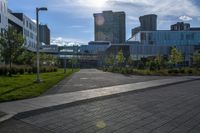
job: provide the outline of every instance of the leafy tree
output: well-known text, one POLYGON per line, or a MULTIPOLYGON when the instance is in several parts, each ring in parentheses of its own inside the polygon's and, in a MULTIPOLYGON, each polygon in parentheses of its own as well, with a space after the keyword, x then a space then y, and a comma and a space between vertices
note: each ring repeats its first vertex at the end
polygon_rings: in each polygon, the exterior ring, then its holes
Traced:
POLYGON ((195 63, 196 67, 200 67, 200 54, 197 50, 193 55, 193 62, 195 63))
POLYGON ((56 56, 55 58, 53 55, 42 53, 40 53, 40 62, 41 64, 50 65, 55 65, 57 62, 56 56))
POLYGON ((115 61, 115 56, 112 54, 110 54, 107 58, 106 56, 105 62, 107 65, 112 66, 114 65, 115 61))
POLYGON ((127 62, 129 66, 133 66, 134 65, 134 61, 132 59, 130 55, 127 61, 127 62))
POLYGON ((9 63, 10 68, 9 75, 9 76, 13 76, 11 75, 11 71, 13 60, 14 60, 19 56, 21 51, 22 51, 23 47, 24 39, 22 35, 23 34, 18 33, 16 29, 13 27, 8 27, 8 30, 1 34, 0 39, 1 49, 2 47, 1 52, 2 56, 6 64, 9 63))
POLYGON ((120 66, 124 63, 125 57, 124 57, 122 49, 118 52, 117 59, 118 66, 119 64, 120 66))
POLYGON ((22 65, 30 65, 30 66, 34 65, 34 63, 36 60, 36 54, 32 52, 27 50, 23 50, 23 52, 21 54, 14 63, 22 65))
POLYGON ((170 60, 170 61, 172 64, 177 66, 177 64, 183 61, 183 56, 181 52, 179 52, 175 47, 171 49, 170 60))

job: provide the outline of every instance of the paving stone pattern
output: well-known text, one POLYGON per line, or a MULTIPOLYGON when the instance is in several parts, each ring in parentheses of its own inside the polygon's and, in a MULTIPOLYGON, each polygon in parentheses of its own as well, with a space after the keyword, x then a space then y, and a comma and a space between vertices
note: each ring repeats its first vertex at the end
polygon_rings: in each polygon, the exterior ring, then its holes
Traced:
POLYGON ((127 94, 123 94, 119 96, 114 96, 106 99, 95 101, 73 106, 58 110, 34 115, 20 120, 24 122, 28 123, 35 127, 43 129, 49 131, 59 133, 100 133, 200 133, 200 81, 194 81, 192 82, 186 83, 164 87, 157 89, 147 90, 143 92, 131 93, 127 94))

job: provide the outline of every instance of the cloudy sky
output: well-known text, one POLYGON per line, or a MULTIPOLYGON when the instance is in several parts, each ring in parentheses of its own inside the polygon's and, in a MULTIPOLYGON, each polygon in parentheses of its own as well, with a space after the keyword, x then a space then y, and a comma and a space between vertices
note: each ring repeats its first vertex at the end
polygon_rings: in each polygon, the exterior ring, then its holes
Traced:
POLYGON ((175 23, 179 21, 183 21, 188 22, 195 27, 200 26, 200 7, 199 0, 8 0, 8 5, 10 9, 16 12, 24 12, 28 16, 33 19, 35 19, 35 7, 40 7, 45 6, 49 8, 48 12, 42 12, 40 16, 41 16, 41 23, 48 24, 51 30, 51 35, 54 42, 59 41, 59 42, 66 41, 81 42, 86 43, 89 41, 94 40, 94 30, 93 13, 98 13, 104 10, 122 11, 126 11, 126 29, 127 33, 126 37, 129 38, 131 34, 131 29, 139 25, 138 17, 142 15, 149 14, 153 13, 158 15, 158 29, 169 29, 170 25, 175 23))

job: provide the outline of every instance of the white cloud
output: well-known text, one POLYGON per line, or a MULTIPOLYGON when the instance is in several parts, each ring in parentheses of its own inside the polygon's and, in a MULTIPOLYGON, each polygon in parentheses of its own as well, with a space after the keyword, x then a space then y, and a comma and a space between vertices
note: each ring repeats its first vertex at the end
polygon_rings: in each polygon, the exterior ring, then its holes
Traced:
POLYGON ((81 45, 87 44, 86 41, 81 40, 73 38, 68 38, 58 37, 54 37, 52 38, 51 39, 51 45, 66 46, 81 45))
POLYGON ((75 17, 79 17, 92 18, 92 14, 97 12, 101 12, 103 10, 126 11, 127 16, 138 17, 138 16, 147 14, 154 13, 158 15, 162 18, 168 16, 177 16, 175 17, 181 16, 184 14, 188 16, 199 16, 200 9, 190 0, 60 0, 58 4, 52 3, 50 1, 50 7, 54 10, 69 13, 73 13, 75 17), (98 7, 99 5, 103 6, 99 9, 98 7))
POLYGON ((191 21, 193 19, 191 17, 187 16, 183 15, 185 16, 180 16, 179 19, 183 21, 191 21))

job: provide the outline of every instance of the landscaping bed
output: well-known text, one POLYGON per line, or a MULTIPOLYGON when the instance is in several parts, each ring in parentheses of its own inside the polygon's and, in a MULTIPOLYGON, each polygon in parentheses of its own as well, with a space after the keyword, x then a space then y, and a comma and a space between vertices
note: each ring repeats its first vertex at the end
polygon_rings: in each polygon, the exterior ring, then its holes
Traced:
POLYGON ((193 76, 197 75, 195 76, 200 76, 200 69, 198 68, 182 68, 166 69, 155 70, 143 69, 127 68, 110 67, 108 68, 102 68, 103 71, 110 72, 125 74, 136 75, 147 75, 164 76, 189 76, 193 75, 193 76))

